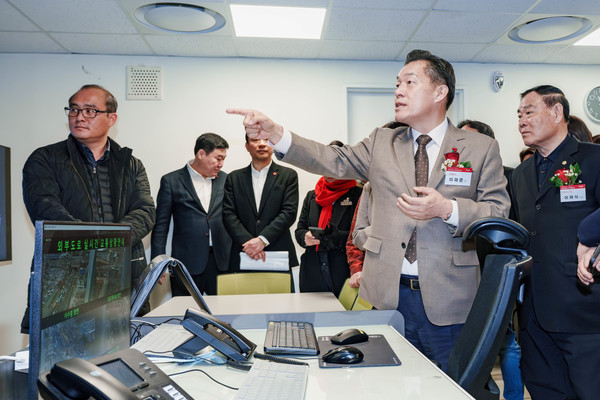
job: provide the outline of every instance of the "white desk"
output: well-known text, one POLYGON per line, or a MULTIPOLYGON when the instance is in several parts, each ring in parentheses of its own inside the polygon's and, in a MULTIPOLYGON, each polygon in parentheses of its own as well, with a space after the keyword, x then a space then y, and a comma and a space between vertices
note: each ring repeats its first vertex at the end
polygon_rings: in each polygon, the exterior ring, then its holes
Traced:
MULTIPOLYGON (((213 315, 250 314, 282 313, 299 312, 314 312, 345 311, 344 307, 331 292, 321 292, 317 293, 295 293, 273 294, 235 295, 225 295, 203 296, 213 315)), ((199 308, 191 296, 176 296, 145 315, 147 317, 183 316, 188 308, 199 308)))
MULTIPOLYGON (((333 335, 346 328, 355 327, 363 329, 370 334, 384 334, 390 345, 402 362, 401 366, 371 367, 319 368, 317 358, 305 358, 310 366, 305 400, 370 399, 431 399, 460 400, 473 398, 405 340, 389 322, 390 318, 396 321, 403 318, 395 311, 350 311, 348 312, 311 313, 300 315, 305 320, 313 322, 317 336, 333 335)), ((192 372, 171 378, 195 399, 233 399, 236 392, 217 384, 200 372, 192 372)), ((258 326, 266 326, 265 320, 277 316, 271 315, 232 316, 230 323, 250 340, 258 344, 257 351, 262 352, 265 330, 256 328, 258 326), (252 329, 244 329, 245 325, 252 329)), ((245 379, 247 372, 219 366, 196 365, 192 368, 200 368, 218 381, 234 387, 239 387, 245 379)), ((162 370, 170 374, 191 368, 174 365, 160 364, 162 370)), ((287 314, 287 318, 293 318, 295 314, 287 314)))

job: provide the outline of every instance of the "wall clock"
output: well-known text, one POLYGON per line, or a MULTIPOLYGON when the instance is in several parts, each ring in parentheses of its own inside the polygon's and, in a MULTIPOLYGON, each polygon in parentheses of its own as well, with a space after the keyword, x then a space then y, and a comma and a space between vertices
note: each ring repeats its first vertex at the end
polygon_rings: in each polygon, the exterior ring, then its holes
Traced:
POLYGON ((584 107, 589 118, 596 123, 600 123, 600 86, 597 86, 589 91, 585 99, 584 107))

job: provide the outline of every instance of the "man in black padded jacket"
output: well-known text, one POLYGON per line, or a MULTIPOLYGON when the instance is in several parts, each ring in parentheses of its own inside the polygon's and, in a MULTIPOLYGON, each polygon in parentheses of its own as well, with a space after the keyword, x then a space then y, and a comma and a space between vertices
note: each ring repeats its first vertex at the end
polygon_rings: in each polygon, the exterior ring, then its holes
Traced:
MULTIPOLYGON (((69 106, 64 108, 69 120, 70 135, 66 140, 37 149, 30 156, 23 167, 23 195, 26 208, 32 222, 40 220, 121 223, 130 225, 132 232, 132 284, 139 277, 147 265, 142 240, 152 230, 155 220, 155 208, 144 166, 141 161, 131 155, 132 150, 118 145, 114 140, 108 138, 108 132, 117 120, 117 101, 110 92, 98 85, 85 85, 69 99, 69 106)), ((29 333, 29 297, 28 306, 21 324, 21 333, 29 333)))

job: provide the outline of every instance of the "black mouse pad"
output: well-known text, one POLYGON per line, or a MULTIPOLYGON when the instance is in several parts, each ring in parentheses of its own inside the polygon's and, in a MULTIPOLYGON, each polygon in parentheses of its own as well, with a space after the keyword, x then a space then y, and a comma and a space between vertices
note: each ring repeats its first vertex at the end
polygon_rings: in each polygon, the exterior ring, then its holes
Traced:
POLYGON ((331 336, 318 336, 318 343, 320 351, 319 360, 319 368, 361 367, 380 366, 394 366, 401 365, 401 361, 394 352, 386 339, 383 335, 369 335, 369 340, 361 343, 357 343, 349 345, 357 348, 364 353, 364 357, 361 362, 354 364, 345 364, 327 363, 323 361, 322 356, 330 350, 342 346, 331 343, 331 336))

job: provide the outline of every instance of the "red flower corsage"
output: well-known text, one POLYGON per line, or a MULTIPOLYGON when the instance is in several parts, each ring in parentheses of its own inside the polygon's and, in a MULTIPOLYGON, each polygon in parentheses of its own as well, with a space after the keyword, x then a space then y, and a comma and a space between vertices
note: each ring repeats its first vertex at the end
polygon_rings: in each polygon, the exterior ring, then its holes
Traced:
POLYGON ((447 168, 470 168, 471 164, 470 161, 459 162, 460 156, 458 152, 457 153, 457 148, 452 148, 452 152, 445 153, 445 160, 442 164, 441 168, 445 171, 447 171, 447 168))
MULTIPOLYGON (((581 173, 581 171, 578 162, 569 166, 569 168, 563 168, 556 171, 554 175, 549 180, 557 187, 573 185, 580 183, 577 179, 581 173)), ((563 161, 562 164, 566 166, 566 161, 563 161)))

